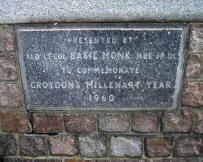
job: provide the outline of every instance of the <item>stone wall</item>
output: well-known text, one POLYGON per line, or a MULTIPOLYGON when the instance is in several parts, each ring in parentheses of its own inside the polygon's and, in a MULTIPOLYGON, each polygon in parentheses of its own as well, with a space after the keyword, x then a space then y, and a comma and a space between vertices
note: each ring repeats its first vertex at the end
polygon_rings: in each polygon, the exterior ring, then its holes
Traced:
POLYGON ((171 111, 124 111, 126 112, 95 111, 27 111, 25 107, 25 102, 21 80, 16 42, 16 33, 15 26, 4 25, 0 26, 0 117, 1 121, 0 126, 0 154, 2 161, 11 162, 57 162, 110 161, 156 162, 198 162, 203 161, 203 84, 203 25, 199 24, 190 24, 190 31, 189 42, 186 55, 185 70, 184 80, 183 84, 178 109, 171 111))

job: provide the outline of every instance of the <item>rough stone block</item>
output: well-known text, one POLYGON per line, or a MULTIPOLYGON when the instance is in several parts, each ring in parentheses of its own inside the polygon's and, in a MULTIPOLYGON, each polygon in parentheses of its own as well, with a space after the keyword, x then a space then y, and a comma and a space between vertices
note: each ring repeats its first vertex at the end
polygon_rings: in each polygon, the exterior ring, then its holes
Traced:
MULTIPOLYGON (((127 160, 125 161, 132 162, 151 162, 148 160, 144 160, 140 159, 142 160, 127 160)), ((122 162, 122 160, 120 160, 117 162, 122 162)))
POLYGON ((158 115, 156 114, 149 114, 139 113, 135 113, 137 114, 132 114, 132 118, 131 116, 132 122, 132 130, 138 132, 147 133, 152 132, 156 132, 158 128, 158 115))
POLYGON ((200 58, 200 54, 195 54, 197 55, 191 55, 189 56, 186 68, 185 75, 187 78, 199 78, 201 75, 201 65, 200 58))
POLYGON ((90 159, 86 160, 80 160, 68 159, 64 162, 151 162, 149 160, 139 159, 131 159, 133 160, 129 159, 125 159, 119 160, 115 159, 111 160, 88 160, 90 159))
POLYGON ((16 60, 16 58, 12 56, 7 56, 5 57, 1 57, 0 60, 0 80, 5 80, 3 81, 12 80, 17 80, 18 78, 18 68, 16 60))
POLYGON ((125 159, 119 160, 115 159, 111 160, 89 160, 91 159, 85 160, 78 160, 68 159, 64 162, 151 162, 149 160, 139 159, 131 159, 133 160, 129 159, 125 159))
POLYGON ((153 160, 153 162, 199 162, 197 161, 190 160, 180 159, 171 159, 169 160, 153 160))
POLYGON ((182 95, 182 105, 187 106, 203 106, 203 82, 185 82, 183 86, 182 95))
POLYGON ((101 157, 106 156, 107 153, 106 138, 105 136, 93 135, 82 135, 80 136, 79 137, 79 147, 81 156, 88 157, 101 157))
POLYGON ((21 91, 21 87, 20 89, 19 85, 13 84, 9 84, 7 85, 2 83, 1 85, 0 83, 0 106, 6 107, 10 107, 14 108, 19 107, 23 105, 23 99, 21 91))
POLYGON ((203 154, 203 139, 201 138, 185 137, 181 137, 177 139, 175 143, 175 153, 174 151, 175 157, 191 157, 202 156, 203 154))
POLYGON ((60 159, 34 159, 36 160, 28 159, 2 159, 3 161, 1 162, 62 162, 62 160, 60 159))
POLYGON ((197 112, 196 122, 195 131, 197 133, 203 133, 203 111, 198 111, 200 112, 197 112))
POLYGON ((15 45, 14 40, 14 31, 12 27, 7 27, 3 29, 3 38, 5 51, 10 52, 14 51, 15 50, 15 46, 14 43, 15 45))
POLYGON ((0 55, 3 50, 3 42, 1 36, 1 28, 0 31, 0 55))
POLYGON ((4 159, 0 159, 0 162, 62 162, 62 160, 60 159, 34 159, 36 160, 28 159, 18 159, 14 158, 16 159, 12 158, 7 159, 3 158, 4 159))
POLYGON ((0 55, 3 50, 4 52, 3 43, 3 29, 4 28, 0 27, 0 55))
POLYGON ((65 115, 64 120, 65 118, 65 125, 67 132, 78 133, 89 133, 95 131, 96 131, 96 118, 94 116, 90 115, 65 115))
POLYGON ((158 138, 154 137, 156 138, 146 138, 145 141, 145 149, 147 157, 166 157, 170 155, 172 151, 173 145, 172 139, 167 137, 156 137, 158 138))
POLYGON ((59 136, 55 137, 50 137, 49 140, 50 151, 52 155, 63 155, 70 156, 75 155, 79 152, 78 151, 76 147, 76 141, 74 137, 72 136, 60 137, 62 136, 59 136))
POLYGON ((189 45, 190 49, 195 51, 199 51, 203 50, 203 25, 193 25, 191 28, 190 40, 189 45))
POLYGON ((20 145, 20 150, 19 148, 20 154, 20 155, 25 156, 42 156, 47 154, 46 149, 46 145, 44 137, 38 136, 21 136, 19 141, 20 145))
POLYGON ((106 115, 104 116, 100 116, 99 119, 99 131, 104 132, 125 132, 129 131, 129 120, 128 115, 106 115))
POLYGON ((183 133, 190 132, 192 130, 193 116, 193 112, 189 110, 187 110, 180 112, 168 113, 164 113, 164 115, 162 117, 162 123, 163 131, 169 133, 183 133))
POLYGON ((4 156, 7 155, 7 156, 11 155, 15 155, 17 152, 17 146, 15 137, 12 135, 4 134, 0 134, 0 156, 4 156))
POLYGON ((141 138, 130 136, 119 136, 117 137, 111 137, 110 142, 111 156, 115 156, 122 157, 126 156, 129 157, 141 157, 142 155, 142 142, 141 138))
POLYGON ((8 87, 9 96, 9 100, 10 104, 8 105, 11 107, 15 107, 13 108, 19 107, 23 105, 23 98, 20 86, 18 85, 13 84, 9 84, 8 87))
POLYGON ((86 159, 88 160, 81 159, 75 160, 77 159, 66 159, 65 162, 108 162, 108 160, 98 160, 86 159))
POLYGON ((0 84, 0 106, 4 106, 2 107, 8 106, 9 101, 9 97, 7 89, 7 86, 4 84, 0 84))
POLYGON ((33 162, 33 160, 31 159, 18 159, 14 158, 16 159, 12 158, 13 159, 8 158, 10 159, 3 159, 3 161, 1 162, 33 162))
POLYGON ((13 111, 5 110, 3 110, 0 112, 1 116, 1 126, 3 131, 8 132, 12 132, 25 133, 29 133, 33 130, 32 129, 27 116, 25 112, 13 111))
POLYGON ((34 114, 33 117, 33 128, 35 133, 58 133, 62 131, 63 127, 62 122, 63 122, 61 117, 60 115, 50 114, 34 114))
POLYGON ((60 159, 37 159, 33 160, 33 162, 62 162, 62 160, 60 159))

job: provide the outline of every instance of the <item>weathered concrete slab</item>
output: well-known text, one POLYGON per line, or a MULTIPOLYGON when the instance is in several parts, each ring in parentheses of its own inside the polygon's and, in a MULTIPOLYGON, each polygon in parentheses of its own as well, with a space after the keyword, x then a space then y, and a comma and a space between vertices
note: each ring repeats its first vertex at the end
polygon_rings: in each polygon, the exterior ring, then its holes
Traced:
POLYGON ((61 0, 19 0, 0 0, 0 24, 15 23, 27 23, 50 22, 114 22, 137 21, 155 21, 159 22, 172 21, 203 21, 203 0, 137 0, 74 0, 76 1, 68 0, 63 1, 61 0))

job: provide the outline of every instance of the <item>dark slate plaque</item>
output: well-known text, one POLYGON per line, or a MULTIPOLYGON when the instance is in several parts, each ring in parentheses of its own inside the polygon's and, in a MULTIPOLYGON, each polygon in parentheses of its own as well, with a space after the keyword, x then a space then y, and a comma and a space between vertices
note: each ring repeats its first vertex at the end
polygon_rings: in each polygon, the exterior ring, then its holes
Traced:
POLYGON ((156 109, 171 109, 176 107, 180 88, 184 55, 184 48, 187 31, 187 27, 182 25, 167 25, 139 26, 130 24, 126 25, 73 25, 54 27, 35 27, 19 28, 17 33, 18 39, 20 65, 24 88, 26 95, 27 107, 30 109, 46 109, 61 110, 65 109, 74 110, 88 110, 92 109, 101 110, 117 110, 156 109))

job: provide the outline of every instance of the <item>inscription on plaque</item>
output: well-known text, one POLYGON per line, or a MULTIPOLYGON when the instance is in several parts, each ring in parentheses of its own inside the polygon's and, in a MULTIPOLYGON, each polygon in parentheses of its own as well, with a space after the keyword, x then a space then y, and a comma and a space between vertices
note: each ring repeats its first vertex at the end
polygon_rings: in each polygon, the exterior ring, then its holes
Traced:
POLYGON ((93 26, 75 26, 47 28, 43 27, 33 28, 18 28, 19 57, 24 89, 26 94, 27 107, 31 109, 37 107, 60 107, 71 108, 86 107, 101 107, 105 108, 112 107, 116 108, 135 107, 162 107, 175 108, 180 87, 182 74, 182 67, 184 56, 184 49, 186 30, 186 26, 150 26, 144 27, 130 26, 93 26))

